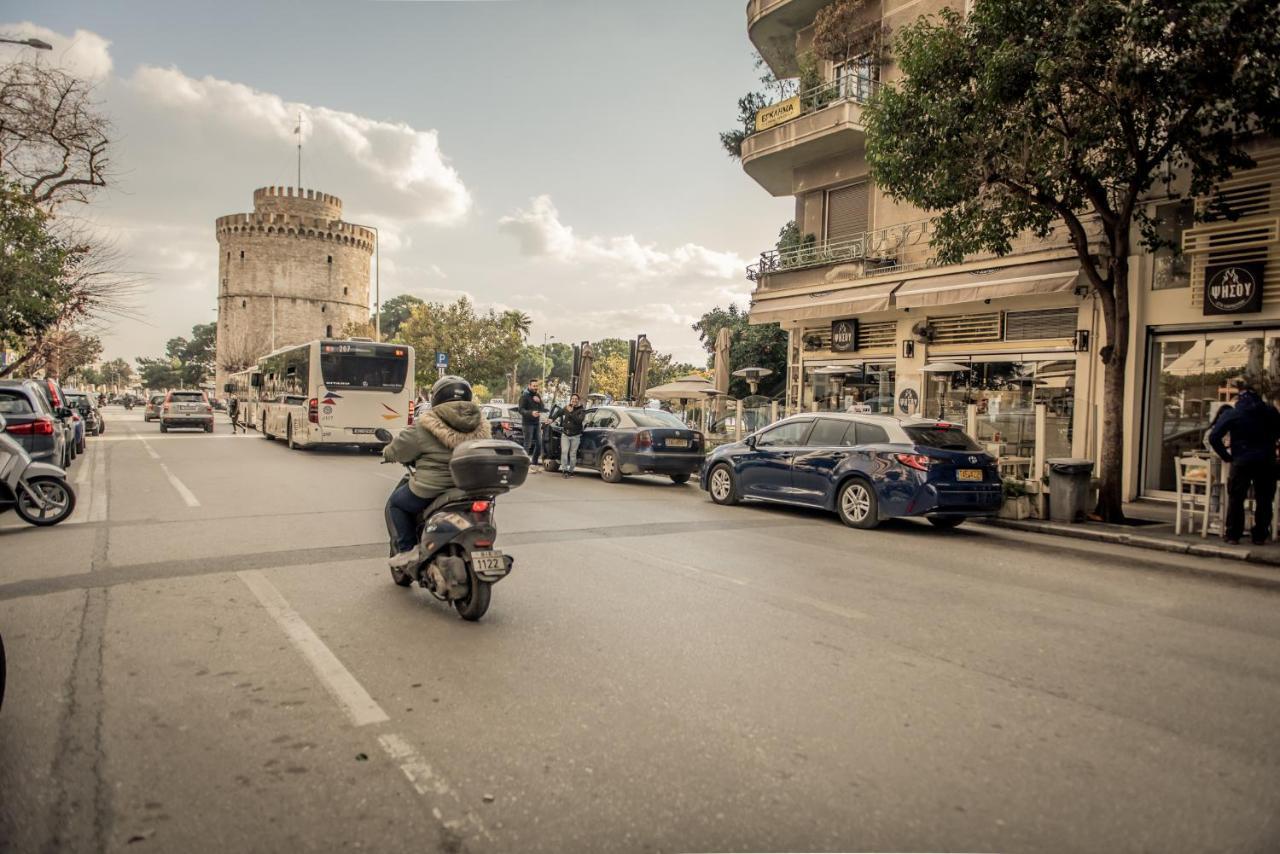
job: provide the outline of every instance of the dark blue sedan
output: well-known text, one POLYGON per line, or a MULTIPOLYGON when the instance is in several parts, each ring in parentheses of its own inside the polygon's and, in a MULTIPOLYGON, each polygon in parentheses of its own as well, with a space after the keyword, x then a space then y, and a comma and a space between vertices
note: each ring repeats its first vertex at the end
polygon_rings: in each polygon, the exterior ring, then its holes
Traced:
POLYGON ((822 508, 837 513, 846 525, 871 529, 886 517, 923 516, 936 526, 952 529, 970 517, 996 514, 1003 500, 1002 485, 996 462, 957 425, 940 421, 883 415, 822 413, 794 416, 757 432, 742 442, 718 447, 706 459, 699 482, 717 504, 730 505, 742 500, 759 500, 822 508))
MULTIPOLYGON (((584 417, 584 426, 576 465, 598 470, 603 480, 610 483, 620 482, 626 474, 655 474, 668 476, 676 484, 686 484, 701 468, 705 451, 703 433, 691 428, 673 414, 660 410, 618 406, 602 406, 589 409, 584 417)), ((554 424, 558 411, 552 413, 543 429, 545 468, 549 471, 557 471, 560 458, 559 428, 554 424)))

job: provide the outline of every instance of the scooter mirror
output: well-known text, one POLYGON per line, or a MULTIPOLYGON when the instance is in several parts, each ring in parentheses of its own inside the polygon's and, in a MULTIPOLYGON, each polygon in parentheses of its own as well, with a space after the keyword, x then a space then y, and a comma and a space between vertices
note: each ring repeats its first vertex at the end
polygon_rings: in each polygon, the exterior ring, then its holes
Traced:
POLYGON ((393 436, 386 428, 378 428, 374 433, 375 437, 380 441, 387 444, 393 441, 393 436))
POLYGON ((0 433, 5 432, 7 428, 7 421, 4 416, 0 413, 0 433))

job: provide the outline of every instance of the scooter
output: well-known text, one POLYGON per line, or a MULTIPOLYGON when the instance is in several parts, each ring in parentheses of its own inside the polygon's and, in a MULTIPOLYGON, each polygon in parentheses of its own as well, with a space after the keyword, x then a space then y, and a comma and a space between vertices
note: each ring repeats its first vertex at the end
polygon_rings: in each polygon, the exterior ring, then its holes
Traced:
MULTIPOLYGON (((492 585, 508 575, 514 566, 514 558, 493 548, 497 533, 494 512, 497 496, 524 483, 530 459, 518 444, 501 440, 485 440, 463 443, 456 448, 450 466, 457 488, 443 493, 419 517, 419 560, 403 569, 391 568, 392 581, 404 588, 416 582, 438 600, 452 604, 459 616, 468 621, 479 621, 489 608, 492 585)), ((390 542, 389 556, 397 554, 389 497, 383 512, 390 542)), ((386 428, 379 428, 374 435, 386 445, 394 438, 386 428)), ((405 464, 406 473, 396 486, 405 485, 416 469, 410 464, 405 464)))
POLYGON ((67 482, 65 470, 48 463, 34 462, 22 445, 5 432, 7 425, 4 415, 0 415, 0 513, 14 508, 20 517, 32 525, 41 526, 55 525, 70 516, 75 507, 76 497, 72 486, 67 482))

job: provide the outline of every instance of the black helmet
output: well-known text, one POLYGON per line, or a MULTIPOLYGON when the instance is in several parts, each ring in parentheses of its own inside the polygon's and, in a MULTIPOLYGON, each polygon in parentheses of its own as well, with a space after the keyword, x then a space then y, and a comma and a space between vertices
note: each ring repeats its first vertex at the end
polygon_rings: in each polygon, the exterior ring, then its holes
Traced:
POLYGON ((448 375, 442 377, 435 382, 431 388, 430 401, 432 407, 455 401, 472 401, 472 387, 468 381, 458 376, 448 375))

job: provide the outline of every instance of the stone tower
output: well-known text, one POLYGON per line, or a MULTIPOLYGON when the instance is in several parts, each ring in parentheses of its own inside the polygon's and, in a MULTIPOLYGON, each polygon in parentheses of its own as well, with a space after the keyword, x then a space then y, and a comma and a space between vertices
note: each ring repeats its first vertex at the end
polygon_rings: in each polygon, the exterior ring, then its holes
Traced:
POLYGON ((267 187, 254 190, 254 212, 219 217, 215 222, 219 251, 216 390, 220 395, 229 366, 247 366, 274 349, 323 337, 339 336, 348 322, 367 322, 370 316, 369 299, 370 260, 375 239, 373 230, 341 221, 342 200, 321 192, 290 187, 267 187))

